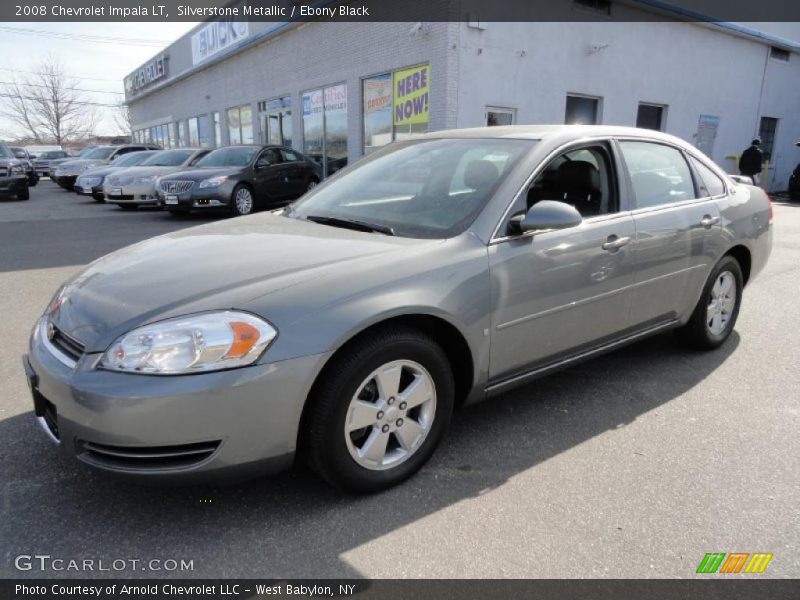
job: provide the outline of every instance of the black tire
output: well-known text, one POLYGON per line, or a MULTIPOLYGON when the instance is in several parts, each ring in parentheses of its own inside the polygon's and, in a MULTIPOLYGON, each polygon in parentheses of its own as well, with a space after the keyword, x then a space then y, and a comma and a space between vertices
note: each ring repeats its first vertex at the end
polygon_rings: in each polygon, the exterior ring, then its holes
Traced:
POLYGON ((743 279, 741 268, 738 261, 730 255, 725 255, 717 264, 712 271, 704 287, 701 295, 689 321, 683 326, 676 330, 676 335, 680 341, 692 348, 702 350, 713 350, 722 345, 734 329, 742 301, 743 279), (711 331, 708 324, 708 308, 710 303, 712 290, 718 279, 726 272, 731 273, 734 279, 736 294, 735 303, 723 330, 717 334, 711 331))
POLYGON ((188 215, 190 211, 186 210, 174 209, 166 209, 169 214, 173 216, 183 216, 188 215))
POLYGON ((358 493, 371 493, 399 484, 420 469, 431 456, 441 439, 451 418, 454 403, 455 385, 451 366, 442 348, 431 338, 418 330, 408 327, 392 327, 375 332, 355 341, 334 357, 314 386, 303 422, 301 453, 311 468, 325 480, 337 488, 358 493), (358 464, 351 455, 344 436, 345 424, 351 400, 364 380, 379 367, 395 360, 413 361, 423 367, 431 377, 435 390, 435 412, 428 433, 416 450, 396 466, 383 470, 372 470, 358 464))
POLYGON ((256 204, 255 195, 252 189, 248 185, 240 184, 233 189, 230 200, 230 211, 232 216, 244 216, 252 214, 255 212, 256 204), (243 211, 237 203, 237 195, 244 192, 249 193, 251 201, 249 210, 243 211))
POLYGON ((319 183, 319 179, 316 177, 311 177, 307 185, 307 187, 306 191, 309 191, 316 187, 319 183))
POLYGON ((139 206, 136 204, 124 203, 126 204, 118 204, 117 206, 122 209, 125 210, 131 211, 138 210, 139 206))
POLYGON ((29 200, 30 196, 30 191, 28 187, 26 185, 25 189, 17 194, 17 199, 20 200, 24 201, 29 200))
POLYGON ((38 183, 39 179, 35 176, 30 176, 32 177, 29 177, 28 183, 30 187, 35 187, 38 183))
POLYGON ((106 201, 104 196, 98 195, 92 195, 93 199, 98 203, 105 203, 106 201))

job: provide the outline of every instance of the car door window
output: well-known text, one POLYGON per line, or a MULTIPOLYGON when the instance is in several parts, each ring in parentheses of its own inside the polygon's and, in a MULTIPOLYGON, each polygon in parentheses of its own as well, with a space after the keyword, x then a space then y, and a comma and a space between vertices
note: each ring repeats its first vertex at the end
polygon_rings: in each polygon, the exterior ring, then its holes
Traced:
POLYGON ((710 168, 694 157, 690 157, 691 162, 698 175, 698 186, 700 189, 700 197, 706 197, 710 196, 713 197, 725 194, 725 186, 721 178, 713 172, 710 168))
POLYGON ((197 154, 193 160, 191 161, 189 166, 195 166, 199 160, 200 160, 209 153, 209 151, 205 151, 197 154))
POLYGON ((297 162, 300 160, 298 156, 295 152, 289 150, 281 149, 280 152, 283 162, 297 162))
POLYGON ((697 196, 689 167, 682 153, 674 147, 653 142, 621 141, 620 146, 628 170, 637 208, 648 208, 693 199, 697 196))
POLYGON ((518 214, 527 210, 541 200, 555 200, 567 203, 575 207, 585 219, 618 211, 616 187, 610 152, 606 144, 598 144, 570 150, 552 159, 532 183, 524 197, 525 206, 521 205, 514 212, 518 214))
POLYGON ((260 167, 264 167, 278 164, 282 161, 280 152, 274 148, 269 148, 262 153, 259 157, 257 161, 256 166, 260 167))

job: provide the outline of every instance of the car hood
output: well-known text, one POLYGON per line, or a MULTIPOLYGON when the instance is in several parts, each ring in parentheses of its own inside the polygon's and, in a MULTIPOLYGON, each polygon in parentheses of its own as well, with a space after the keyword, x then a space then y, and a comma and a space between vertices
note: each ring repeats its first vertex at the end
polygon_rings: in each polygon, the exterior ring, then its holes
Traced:
POLYGON ((21 160, 14 158, 0 158, 0 165, 7 167, 19 165, 25 164, 21 160))
POLYGON ((140 177, 151 176, 159 176, 172 173, 186 168, 181 166, 136 166, 132 167, 128 167, 125 172, 126 176, 140 177))
POLYGON ((81 176, 106 176, 110 174, 115 172, 124 170, 131 167, 118 166, 114 166, 109 164, 110 165, 102 165, 95 167, 90 168, 85 171, 81 173, 81 176))
POLYGON ((103 160, 89 159, 81 159, 79 160, 71 160, 57 164, 59 168, 75 168, 101 166, 109 163, 103 160))
POLYGON ((239 174, 245 167, 195 167, 188 169, 178 170, 169 174, 165 179, 200 181, 205 179, 224 175, 231 176, 239 174))
POLYGON ((234 308, 253 311, 254 302, 263 307, 264 297, 288 287, 327 277, 353 277, 354 263, 375 261, 376 256, 407 251, 410 246, 436 243, 432 240, 420 240, 353 231, 264 213, 172 232, 119 250, 92 263, 65 286, 59 307, 53 316, 54 323, 62 330, 85 345, 88 352, 101 352, 118 337, 138 326, 171 317, 210 310, 234 308))

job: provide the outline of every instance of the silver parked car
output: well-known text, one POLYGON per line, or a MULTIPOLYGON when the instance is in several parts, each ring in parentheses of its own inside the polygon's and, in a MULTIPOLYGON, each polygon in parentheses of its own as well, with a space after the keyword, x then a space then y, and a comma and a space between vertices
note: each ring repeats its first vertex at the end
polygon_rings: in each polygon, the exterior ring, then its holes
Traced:
POLYGON ((34 329, 25 363, 38 419, 50 437, 85 464, 116 474, 174 480, 247 476, 288 467, 297 453, 328 481, 347 490, 373 491, 398 483, 418 470, 434 451, 456 406, 489 398, 542 375, 669 328, 695 348, 712 349, 723 343, 734 328, 746 284, 764 267, 771 249, 771 202, 760 188, 737 184, 691 145, 666 134, 630 128, 558 125, 445 131, 390 145, 336 174, 279 214, 265 213, 178 231, 118 251, 91 264, 57 293, 34 329))

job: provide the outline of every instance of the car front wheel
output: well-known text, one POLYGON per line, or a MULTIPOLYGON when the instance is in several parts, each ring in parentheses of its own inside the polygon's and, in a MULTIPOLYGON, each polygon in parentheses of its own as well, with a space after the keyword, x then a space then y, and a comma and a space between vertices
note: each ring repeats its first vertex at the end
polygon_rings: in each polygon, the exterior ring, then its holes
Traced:
POLYGON ((451 366, 441 347, 431 338, 416 329, 399 327, 384 330, 359 340, 333 359, 314 388, 310 402, 303 447, 310 466, 322 477, 334 486, 353 492, 374 492, 398 484, 419 470, 430 457, 441 439, 449 422, 454 402, 454 381, 451 366))
POLYGON ((234 216, 242 216, 251 214, 254 209, 254 199, 252 191, 247 186, 239 185, 234 189, 231 200, 231 211, 234 216))
POLYGON ((726 255, 714 268, 705 285, 701 296, 688 323, 676 331, 680 340, 694 348, 708 350, 717 348, 726 340, 733 330, 737 319, 741 303, 743 284, 743 278, 740 264, 734 257, 726 255))

